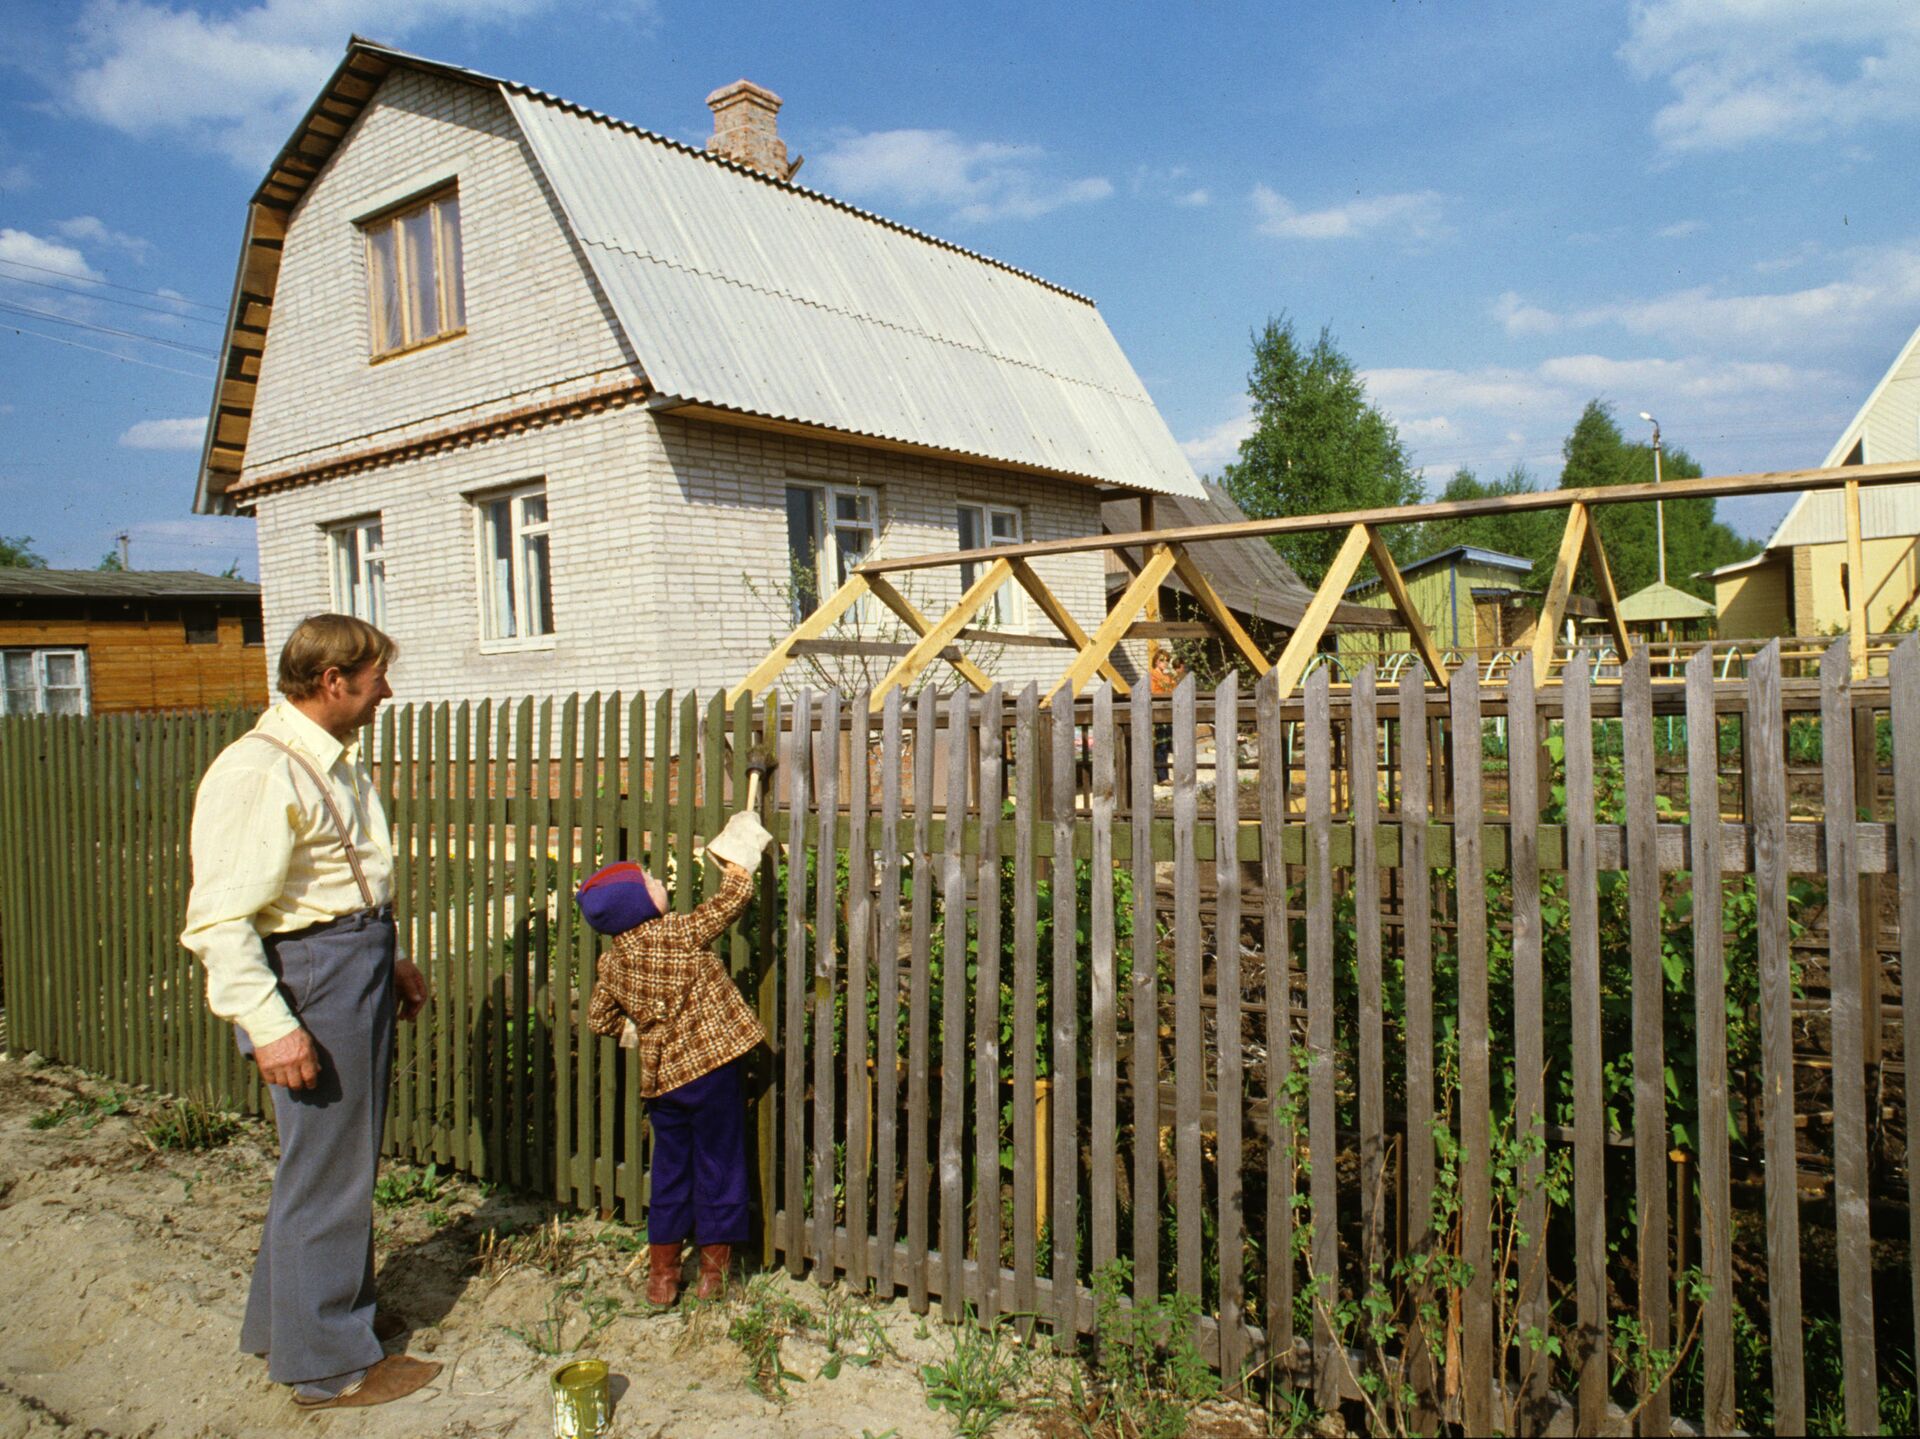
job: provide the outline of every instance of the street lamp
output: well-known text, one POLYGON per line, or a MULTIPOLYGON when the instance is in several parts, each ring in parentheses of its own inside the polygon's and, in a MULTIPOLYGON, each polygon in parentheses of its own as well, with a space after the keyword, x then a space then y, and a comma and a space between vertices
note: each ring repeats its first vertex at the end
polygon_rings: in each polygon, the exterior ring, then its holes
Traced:
MULTIPOLYGON (((1641 411, 1638 417, 1652 425, 1652 440, 1654 467, 1654 482, 1657 489, 1661 481, 1661 436, 1659 423, 1649 412, 1641 411)), ((1658 560, 1658 579, 1663 586, 1666 581, 1663 502, 1656 499, 1656 525, 1658 560)))

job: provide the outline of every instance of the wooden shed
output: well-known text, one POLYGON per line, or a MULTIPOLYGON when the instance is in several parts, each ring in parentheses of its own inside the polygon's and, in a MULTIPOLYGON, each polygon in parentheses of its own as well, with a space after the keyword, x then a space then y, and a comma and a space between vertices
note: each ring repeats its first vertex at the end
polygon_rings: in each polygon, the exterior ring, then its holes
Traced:
MULTIPOLYGON (((1529 559, 1470 545, 1460 545, 1425 557, 1401 567, 1410 597, 1436 643, 1445 650, 1483 653, 1532 644, 1540 592, 1524 587, 1533 565, 1529 559)), ((1411 649, 1411 639, 1403 628, 1380 635, 1343 635, 1339 646, 1343 653, 1383 650, 1388 652, 1411 649)), ((1346 593, 1350 604, 1373 608, 1392 619, 1393 601, 1377 577, 1352 585, 1346 593)))
POLYGON ((186 571, 86 571, 0 568, 0 713, 88 714, 266 705, 268 694, 260 587, 252 582, 186 571))

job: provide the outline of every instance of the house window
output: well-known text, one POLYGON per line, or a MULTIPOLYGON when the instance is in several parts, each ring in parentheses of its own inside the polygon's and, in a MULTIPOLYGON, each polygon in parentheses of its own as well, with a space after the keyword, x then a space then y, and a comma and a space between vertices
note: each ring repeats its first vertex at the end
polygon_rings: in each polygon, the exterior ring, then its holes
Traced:
MULTIPOLYGON (((1023 535, 1020 512, 1016 509, 994 506, 963 504, 957 510, 958 547, 964 550, 1022 543, 1023 535)), ((1009 582, 996 590, 980 621, 992 628, 1017 629, 1025 622, 1018 587, 1009 582)), ((962 591, 973 584, 982 571, 978 564, 969 562, 960 566, 962 591)))
POLYGON ((0 653, 0 714, 84 715, 90 712, 86 650, 78 648, 61 649, 6 649, 0 653))
POLYGON ((465 324, 458 192, 449 190, 364 223, 371 322, 371 353, 376 359, 463 331, 465 324))
POLYGON ((210 609, 188 609, 183 614, 184 639, 187 645, 215 645, 219 644, 218 613, 210 609))
POLYGON ((548 511, 544 483, 478 498, 482 639, 497 646, 538 645, 554 633, 551 585, 548 511))
MULTIPOLYGON (((788 534, 794 622, 798 623, 816 610, 824 597, 840 587, 851 575, 853 568, 871 556, 876 537, 875 497, 871 491, 829 486, 789 484, 786 493, 788 534)), ((864 601, 856 608, 864 611, 864 601)))
POLYGON ((378 515, 338 524, 327 531, 330 562, 332 605, 336 612, 350 615, 384 628, 384 557, 382 523, 378 515))

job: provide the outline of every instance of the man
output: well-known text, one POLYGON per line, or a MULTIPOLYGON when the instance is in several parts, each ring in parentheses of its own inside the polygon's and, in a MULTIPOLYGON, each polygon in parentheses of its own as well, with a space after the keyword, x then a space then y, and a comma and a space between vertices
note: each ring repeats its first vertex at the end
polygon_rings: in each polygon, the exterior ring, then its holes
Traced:
POLYGON ((390 691, 385 674, 398 649, 385 633, 349 615, 322 614, 305 619, 289 637, 279 659, 278 686, 285 698, 216 758, 198 788, 191 833, 194 880, 181 941, 203 961, 210 1009, 237 1026, 236 1039, 270 1089, 282 1149, 239 1341, 244 1352, 267 1355, 271 1379, 291 1386, 302 1408, 357 1407, 387 1402, 422 1388, 441 1366, 383 1353, 382 1341, 403 1329, 375 1315, 371 1206, 390 1077, 397 991, 399 1019, 414 1019, 428 1000, 424 977, 410 961, 398 957, 391 908, 393 854, 386 820, 357 739, 390 691))

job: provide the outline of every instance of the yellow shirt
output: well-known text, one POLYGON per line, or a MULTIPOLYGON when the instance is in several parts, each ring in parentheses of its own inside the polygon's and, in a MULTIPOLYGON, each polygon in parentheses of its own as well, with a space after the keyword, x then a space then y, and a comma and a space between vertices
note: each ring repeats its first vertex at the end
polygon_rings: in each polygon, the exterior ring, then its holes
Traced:
MULTIPOLYGON (((262 936, 288 933, 366 908, 336 828, 307 771, 283 751, 249 735, 228 746, 213 762, 198 788, 191 830, 193 881, 181 941, 205 965, 208 1006, 218 1017, 238 1023, 256 1046, 268 1044, 298 1027, 267 960, 262 936)), ((393 855, 387 820, 356 740, 345 745, 284 700, 264 713, 253 733, 270 735, 305 755, 328 783, 351 836, 376 906, 391 900, 393 855)))

